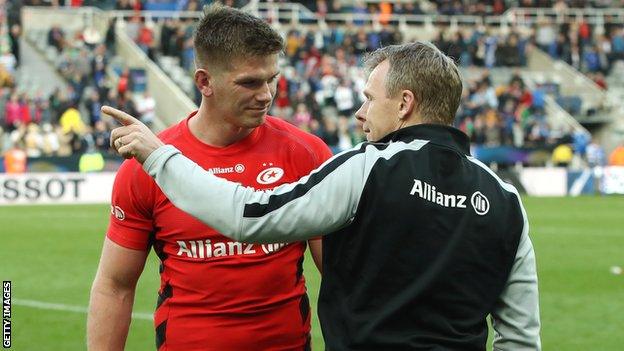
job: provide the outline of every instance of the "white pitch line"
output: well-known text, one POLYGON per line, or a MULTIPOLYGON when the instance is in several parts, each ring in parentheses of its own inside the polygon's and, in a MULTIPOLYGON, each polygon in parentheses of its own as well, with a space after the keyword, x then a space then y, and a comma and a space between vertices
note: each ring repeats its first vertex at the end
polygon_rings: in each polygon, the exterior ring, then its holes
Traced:
MULTIPOLYGON (((88 312, 88 308, 81 306, 70 305, 55 303, 50 303, 41 301, 20 299, 12 299, 12 304, 15 305, 33 308, 48 310, 54 310, 86 314, 88 312)), ((147 320, 153 321, 153 317, 151 313, 133 312, 132 316, 133 319, 147 320)))

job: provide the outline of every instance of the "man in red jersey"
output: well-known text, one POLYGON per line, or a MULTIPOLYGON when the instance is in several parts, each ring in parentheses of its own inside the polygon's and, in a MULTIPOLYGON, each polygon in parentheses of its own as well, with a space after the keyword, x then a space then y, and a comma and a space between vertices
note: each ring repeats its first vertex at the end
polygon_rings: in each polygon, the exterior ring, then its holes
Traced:
MULTIPOLYGON (((229 351, 256 350, 310 350, 310 314, 302 268, 306 242, 283 244, 244 244, 232 241, 174 206, 135 160, 128 160, 119 169, 112 194, 111 217, 97 275, 92 288, 88 321, 88 345, 90 350, 123 350, 129 326, 136 284, 151 246, 161 260, 161 284, 154 318, 157 350, 206 350, 229 351)), ((301 131, 283 121, 266 115, 275 93, 278 70, 278 56, 283 48, 282 38, 263 21, 237 10, 223 7, 211 7, 200 22, 195 35, 196 65, 195 82, 202 95, 201 107, 179 123, 161 133, 160 138, 182 150, 204 169, 218 176, 258 189, 269 189, 283 183, 292 182, 307 174, 331 156, 329 149, 316 137, 301 131)), ((320 262, 320 241, 310 241, 314 261, 320 262)))

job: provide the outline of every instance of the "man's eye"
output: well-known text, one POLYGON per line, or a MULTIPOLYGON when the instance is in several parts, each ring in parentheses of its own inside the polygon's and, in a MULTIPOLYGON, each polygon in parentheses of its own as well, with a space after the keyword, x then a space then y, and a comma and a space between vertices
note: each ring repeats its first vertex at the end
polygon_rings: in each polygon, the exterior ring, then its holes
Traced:
POLYGON ((258 85, 258 82, 256 81, 244 81, 240 83, 242 85, 248 87, 252 87, 258 85))

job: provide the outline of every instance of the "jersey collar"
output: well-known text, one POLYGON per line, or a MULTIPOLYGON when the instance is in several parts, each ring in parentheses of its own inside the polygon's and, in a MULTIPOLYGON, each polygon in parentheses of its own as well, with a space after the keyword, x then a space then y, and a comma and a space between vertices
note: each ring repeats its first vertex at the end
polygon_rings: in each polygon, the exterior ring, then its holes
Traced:
POLYGON ((451 147, 460 151, 464 154, 470 155, 470 146, 469 137, 464 133, 458 129, 448 126, 436 124, 420 124, 399 129, 387 135, 378 141, 380 143, 387 143, 399 141, 410 142, 416 139, 426 140, 434 143, 451 147))

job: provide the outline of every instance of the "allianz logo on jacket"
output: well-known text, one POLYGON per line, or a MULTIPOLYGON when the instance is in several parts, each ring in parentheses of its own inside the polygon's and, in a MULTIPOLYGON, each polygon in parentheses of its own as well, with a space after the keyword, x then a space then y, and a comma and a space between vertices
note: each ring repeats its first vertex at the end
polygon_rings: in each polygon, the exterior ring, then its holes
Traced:
MULTIPOLYGON (((414 178, 414 182, 409 195, 416 195, 421 198, 444 207, 461 208, 467 208, 466 199, 467 201, 467 196, 459 194, 445 194, 437 190, 435 186, 423 181, 414 178)), ((485 215, 489 210, 490 206, 487 197, 478 191, 473 193, 470 200, 472 207, 478 215, 485 215)))

